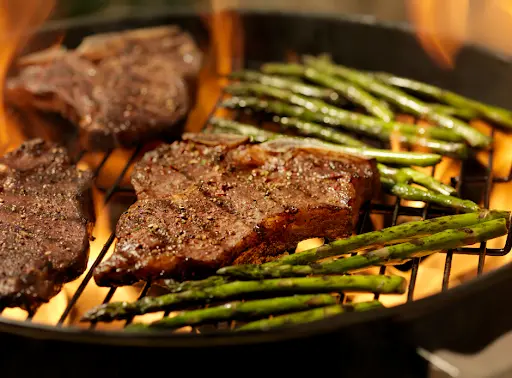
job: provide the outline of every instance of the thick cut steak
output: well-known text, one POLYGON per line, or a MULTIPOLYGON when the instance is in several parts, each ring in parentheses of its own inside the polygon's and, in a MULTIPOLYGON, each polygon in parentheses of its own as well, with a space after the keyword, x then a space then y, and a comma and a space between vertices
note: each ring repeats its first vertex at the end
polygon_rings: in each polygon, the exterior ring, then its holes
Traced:
POLYGON ((137 281, 167 277, 178 279, 198 278, 211 273, 220 267, 230 264, 267 262, 295 247, 299 241, 314 237, 332 239, 350 236, 357 220, 361 204, 371 198, 379 184, 375 161, 324 150, 285 139, 251 146, 245 138, 226 134, 185 134, 182 141, 162 146, 148 153, 136 165, 131 179, 139 199, 119 220, 116 232, 118 239, 113 255, 95 270, 95 280, 100 286, 130 284, 137 281))
POLYGON ((90 232, 94 219, 94 214, 90 191, 91 185, 91 172, 78 170, 64 149, 37 139, 24 143, 17 149, 0 158, 0 310, 6 307, 21 307, 31 312, 58 293, 63 283, 73 280, 83 273, 87 265, 90 232))
POLYGON ((6 82, 6 100, 15 107, 34 108, 42 111, 58 113, 78 126, 83 147, 92 150, 105 149, 122 146, 127 147, 156 138, 169 131, 185 117, 191 107, 195 89, 195 80, 201 66, 201 53, 189 34, 174 26, 170 26, 94 35, 85 39, 75 50, 55 49, 38 53, 21 60, 19 73, 6 82))

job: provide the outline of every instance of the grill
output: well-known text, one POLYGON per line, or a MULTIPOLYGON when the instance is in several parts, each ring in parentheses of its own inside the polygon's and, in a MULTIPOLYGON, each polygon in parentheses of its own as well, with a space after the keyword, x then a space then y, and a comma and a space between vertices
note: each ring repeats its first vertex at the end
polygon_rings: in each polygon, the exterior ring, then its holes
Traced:
MULTIPOLYGON (((449 210, 428 206, 421 208, 403 205, 398 198, 393 197, 394 204, 370 203, 361 211, 357 232, 362 233, 372 226, 370 220, 370 215, 375 214, 386 218, 385 227, 395 225, 400 216, 420 217, 423 219, 452 214, 449 210)), ((460 195, 463 187, 470 192, 479 191, 483 183, 483 203, 485 208, 489 208, 491 189, 492 184, 499 184, 508 182, 512 180, 512 172, 506 177, 493 177, 492 172, 494 160, 494 146, 490 151, 484 174, 476 176, 469 174, 468 160, 463 162, 458 176, 452 178, 452 185, 456 186, 460 195)), ((467 247, 446 251, 446 259, 442 284, 442 290, 447 290, 452 266, 452 259, 455 254, 478 255, 477 275, 482 274, 486 256, 503 256, 510 252, 512 245, 512 232, 508 233, 505 245, 501 248, 487 248, 485 242, 478 247, 467 247)), ((86 274, 58 321, 58 325, 62 325, 71 311, 92 277, 94 268, 102 261, 115 240, 115 235, 113 231, 86 274)), ((125 165, 121 169, 112 186, 98 188, 105 193, 105 204, 107 204, 119 193, 135 195, 131 187, 120 185, 130 168, 140 155, 144 148, 140 146, 133 150, 125 165)), ((411 276, 407 297, 407 302, 413 299, 417 274, 420 266, 420 258, 414 258, 410 264, 411 276)), ((112 151, 108 151, 103 156, 100 162, 94 169, 94 178, 98 177, 111 156, 112 151)), ((146 282, 140 292, 139 299, 147 294, 151 286, 151 282, 146 282)), ((102 303, 106 303, 111 300, 117 288, 111 287, 102 303)), ((233 114, 232 118, 239 121, 244 120, 242 112, 238 111, 233 114)), ((257 119, 253 124, 260 124, 265 123, 263 119, 257 119)), ((380 268, 380 274, 385 274, 386 266, 380 268)), ((435 172, 436 165, 431 168, 432 176, 435 172)), ((85 151, 80 153, 79 157, 86 155, 85 151)), ((219 109, 218 104, 212 113, 214 113, 219 109)), ((207 121, 203 129, 209 125, 207 121)), ((494 128, 491 133, 494 138, 494 128)), ((219 98, 217 104, 221 103, 219 98)), ((94 322, 91 327, 95 326, 94 322)))
MULTIPOLYGON (((353 325, 346 335, 351 336, 350 340, 365 334, 361 324, 371 320, 379 321, 379 325, 372 328, 372 332, 367 331, 366 336, 379 338, 384 334, 394 346, 411 343, 410 336, 404 336, 404 331, 391 324, 389 319, 398 317, 400 307, 394 311, 385 310, 362 314, 348 314, 329 324, 325 322, 298 327, 295 335, 281 331, 244 340, 240 338, 229 342, 229 335, 220 332, 218 339, 212 339, 211 333, 228 330, 230 324, 221 323, 214 327, 207 326, 194 329, 192 333, 208 333, 208 335, 182 335, 178 334, 154 335, 150 338, 127 336, 117 332, 119 338, 108 340, 96 338, 90 334, 83 339, 84 343, 119 344, 127 343, 138 346, 174 346, 183 347, 195 345, 191 338, 204 338, 208 346, 251 343, 264 343, 277 341, 280 337, 293 338, 300 334, 305 337, 315 337, 324 334, 337 325, 353 325), (172 338, 178 340, 173 344, 172 338)), ((302 18, 302 16, 260 15, 247 15, 243 22, 247 39, 264 40, 267 34, 278 32, 283 28, 292 29, 297 27, 296 23, 303 20, 306 30, 317 31, 318 35, 329 35, 339 23, 339 33, 346 32, 345 28, 354 29, 357 38, 363 38, 368 29, 379 27, 351 20, 344 21, 322 18, 302 18), (256 36, 262 19, 270 23, 277 21, 274 26, 256 36), (325 22, 325 26, 319 26, 325 22)), ((483 203, 485 208, 489 209, 492 185, 502 185, 512 180, 512 170, 505 177, 494 177, 493 172, 495 161, 495 152, 493 147, 489 152, 486 164, 478 167, 478 171, 475 175, 475 161, 471 160, 463 162, 458 173, 451 178, 451 184, 456 187, 460 195, 466 197, 470 194, 473 200, 483 203)), ((395 225, 404 217, 412 217, 424 219, 446 215, 454 213, 434 206, 419 208, 410 203, 404 203, 393 197, 386 197, 385 201, 372 202, 362 209, 356 231, 362 233, 373 229, 372 219, 381 219, 384 227, 395 225)), ((131 187, 126 184, 130 169, 143 153, 155 145, 140 146, 128 152, 124 165, 119 168, 111 185, 103 186, 98 179, 117 151, 108 151, 102 154, 94 168, 95 186, 104 196, 104 205, 111 205, 122 195, 125 210, 136 198, 131 187)), ((447 291, 454 262, 453 258, 457 255, 469 255, 478 256, 476 275, 483 275, 486 256, 504 256, 509 253, 512 247, 512 230, 510 230, 505 243, 501 248, 487 248, 485 242, 476 247, 469 247, 446 251, 441 291, 447 291)), ((104 259, 116 239, 113 231, 104 244, 101 250, 88 269, 58 320, 57 327, 61 327, 63 331, 55 336, 61 341, 60 350, 65 351, 66 341, 73 341, 74 335, 72 331, 67 333, 68 328, 64 327, 65 322, 75 310, 77 302, 83 294, 92 277, 94 268, 104 259)), ((254 68, 266 60, 274 60, 278 57, 284 58, 288 51, 288 47, 279 42, 269 46, 265 52, 256 57, 254 52, 248 52, 243 67, 254 68)), ((46 338, 55 328, 42 326, 30 322, 34 314, 29 314, 25 323, 19 323, 6 321, 4 326, 0 317, 0 332, 6 330, 8 326, 14 326, 17 334, 30 337, 33 330, 43 330, 43 334, 39 333, 37 338, 46 338)), ((416 258, 399 268, 404 271, 411 271, 406 301, 414 301, 415 286, 422 259, 416 258)), ((229 113, 232 119, 261 125, 268 120, 263 117, 255 117, 239 111, 229 113)), ((413 40, 409 33, 399 28, 391 28, 386 33, 395 33, 400 42, 410 47, 413 40)), ((306 52, 317 53, 330 50, 337 42, 328 38, 325 46, 316 46, 320 51, 307 51, 307 47, 302 46, 296 41, 298 53, 306 52)), ((498 327, 496 331, 491 331, 484 337, 476 337, 475 343, 480 345, 505 331, 498 327)), ((410 317, 414 319, 426 311, 427 306, 431 306, 435 299, 429 297, 430 303, 416 306, 410 317)), ((143 297, 155 289, 149 281, 140 287, 139 299, 143 297)), ((425 322, 416 322, 414 326, 407 327, 416 335, 422 334, 419 327, 435 320, 431 319, 425 322)), ((111 301, 117 289, 111 287, 101 302, 106 303, 111 301)), ((89 154, 86 150, 77 154, 77 162, 83 162, 89 154)), ((211 114, 217 114, 220 102, 225 95, 221 93, 211 114)), ((358 66, 357 59, 362 59, 361 55, 353 61, 349 58, 346 63, 358 66)), ((374 340, 373 350, 383 346, 378 340, 374 340)), ((456 294, 448 292, 444 298, 455 298, 456 294)), ((233 63, 234 67, 242 65, 237 58, 233 63)), ((457 292, 469 294, 467 287, 457 292)), ((76 41, 76 34, 71 34, 70 41, 76 41)), ((385 274, 386 266, 380 268, 380 274, 385 274)), ((351 296, 341 297, 346 302, 351 300, 351 296)), ((508 282, 501 290, 506 290, 512 283, 508 282)), ((447 323, 439 329, 449 328, 451 324, 447 323)), ((209 124, 207 120, 200 128, 204 129, 209 124)), ((435 174, 437 168, 432 166, 431 175, 435 174)), ((98 326, 93 323, 87 327, 93 329, 98 326)), ((173 19, 157 23, 177 22, 173 19)), ((99 330, 92 334, 105 335, 99 330)), ((190 19, 185 19, 185 25, 190 24, 190 19)), ((437 319, 448 311, 440 312, 437 319)), ((496 131, 491 129, 491 135, 495 136, 496 131)), ((452 307, 458 303, 453 299, 452 307)), ((361 341, 361 343, 368 346, 368 342, 361 341)), ((407 74, 405 67, 402 74, 407 74)), ((387 358, 384 353, 381 358, 387 358)), ((85 347, 79 349, 84 352, 85 347)), ((411 359, 417 360, 415 356, 411 359)))

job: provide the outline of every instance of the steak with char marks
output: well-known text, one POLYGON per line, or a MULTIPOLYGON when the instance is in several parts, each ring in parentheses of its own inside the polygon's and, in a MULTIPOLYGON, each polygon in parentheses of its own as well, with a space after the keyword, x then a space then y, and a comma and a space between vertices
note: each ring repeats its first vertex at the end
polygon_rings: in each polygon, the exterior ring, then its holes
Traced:
POLYGON ((77 169, 64 149, 40 140, 32 140, 23 144, 17 149, 0 158, 0 311, 6 307, 21 307, 32 312, 41 304, 48 301, 59 292, 63 283, 73 280, 83 273, 87 265, 90 232, 94 218, 94 214, 90 191, 91 183, 91 173, 77 169))
POLYGON ((103 150, 119 146, 128 147, 157 138, 163 134, 173 132, 173 127, 183 120, 190 109, 195 95, 195 83, 201 64, 201 53, 190 35, 175 26, 169 26, 94 35, 86 38, 75 50, 53 49, 25 57, 21 60, 19 73, 6 82, 6 99, 11 105, 23 108, 31 108, 47 112, 58 113, 78 126, 80 138, 83 147, 90 150, 103 150))
POLYGON ((246 138, 227 134, 184 134, 183 141, 161 146, 146 154, 133 170, 132 181, 139 200, 120 218, 116 231, 118 241, 113 255, 95 270, 95 280, 101 286, 130 284, 140 280, 163 278, 186 279, 203 277, 228 264, 259 263, 269 261, 295 247, 299 241, 314 237, 333 239, 350 236, 358 217, 360 205, 371 199, 379 184, 375 161, 299 144, 294 140, 283 139, 252 146, 246 138))

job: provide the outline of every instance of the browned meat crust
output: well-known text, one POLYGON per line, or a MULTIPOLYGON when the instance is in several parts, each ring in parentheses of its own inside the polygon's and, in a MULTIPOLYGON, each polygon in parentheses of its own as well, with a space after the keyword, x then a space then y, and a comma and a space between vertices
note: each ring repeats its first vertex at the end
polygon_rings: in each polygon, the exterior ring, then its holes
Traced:
POLYGON ((83 273, 87 265, 90 232, 94 218, 94 214, 90 191, 91 183, 91 172, 77 170, 64 149, 40 140, 32 140, 23 144, 17 149, 0 158, 0 310, 6 307, 20 307, 32 311, 58 293, 63 283, 73 280, 83 273))
POLYGON ((374 161, 337 153, 328 153, 315 149, 288 146, 283 149, 275 149, 275 144, 249 145, 246 139, 228 135, 216 135, 186 134, 183 141, 160 147, 146 154, 134 169, 132 181, 139 199, 121 218, 116 229, 118 240, 114 254, 95 270, 95 280, 101 286, 130 284, 137 281, 166 277, 181 279, 205 276, 222 266, 234 263, 258 263, 270 260, 295 246, 301 240, 313 237, 338 238, 350 235, 357 220, 361 204, 370 199, 378 186, 378 174, 374 161))
POLYGON ((176 27, 170 26, 95 35, 84 39, 81 45, 75 50, 55 49, 24 58, 21 62, 22 67, 18 75, 7 81, 6 98, 9 103, 18 107, 29 107, 48 112, 58 113, 78 126, 83 147, 91 150, 104 149, 121 146, 127 147, 156 138, 169 130, 186 116, 192 105, 191 101, 194 96, 196 78, 201 64, 201 53, 189 34, 176 27))

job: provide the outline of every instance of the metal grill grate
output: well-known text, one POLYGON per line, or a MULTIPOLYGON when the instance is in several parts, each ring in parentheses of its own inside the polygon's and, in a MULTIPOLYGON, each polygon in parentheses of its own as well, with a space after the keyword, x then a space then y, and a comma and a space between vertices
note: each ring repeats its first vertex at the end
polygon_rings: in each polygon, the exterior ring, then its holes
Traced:
MULTIPOLYGON (((379 215, 386 219, 384 227, 395 225, 400 216, 419 217, 425 219, 454 213, 449 211, 427 205, 423 209, 402 204, 399 199, 395 198, 389 203, 371 203, 361 210, 359 221, 356 231, 360 233, 368 231, 372 226, 369 215, 379 215)), ((452 185, 456 187, 459 193, 464 186, 484 185, 483 194, 483 204, 485 208, 489 208, 491 189, 492 185, 512 181, 512 172, 506 177, 493 177, 492 172, 494 160, 494 149, 491 149, 484 175, 470 176, 468 172, 467 162, 462 163, 459 175, 452 178, 452 185)), ((512 245, 512 233, 509 232, 504 247, 497 249, 486 248, 486 243, 481 243, 479 247, 468 247, 447 251, 446 256, 441 290, 446 290, 448 287, 454 254, 478 255, 478 262, 477 275, 482 274, 486 256, 503 256, 510 252, 512 245)), ((115 239, 115 235, 113 231, 85 275, 77 289, 69 301, 58 322, 57 326, 62 326, 68 317, 93 276, 93 271, 104 258, 115 239)), ((105 204, 109 203, 116 194, 134 192, 131 187, 121 186, 122 182, 131 166, 138 159, 143 147, 138 147, 133 152, 119 173, 112 186, 106 188, 95 185, 99 190, 105 193, 104 200, 105 204)), ((407 301, 412 301, 421 258, 414 258, 409 265, 411 272, 407 297, 407 301)), ((113 150, 106 152, 93 172, 96 180, 111 157, 113 150)), ((151 283, 146 281, 138 297, 143 298, 151 287, 151 283)), ((102 303, 110 302, 117 288, 111 287, 102 303)), ((241 111, 233 111, 234 120, 240 120, 243 115, 241 111)), ((385 274, 386 266, 382 266, 379 274, 385 274)), ((256 123, 264 121, 256 117, 252 118, 256 123)), ((431 171, 432 175, 435 173, 436 167, 434 166, 431 171)), ((96 323, 91 323, 89 327, 94 328, 96 323)), ((219 110, 217 105, 212 114, 219 110)), ((78 157, 81 158, 86 154, 82 153, 78 157)), ((33 317, 29 315, 27 319, 28 321, 33 317)), ((132 320, 128 320, 125 324, 129 324, 132 320)))

